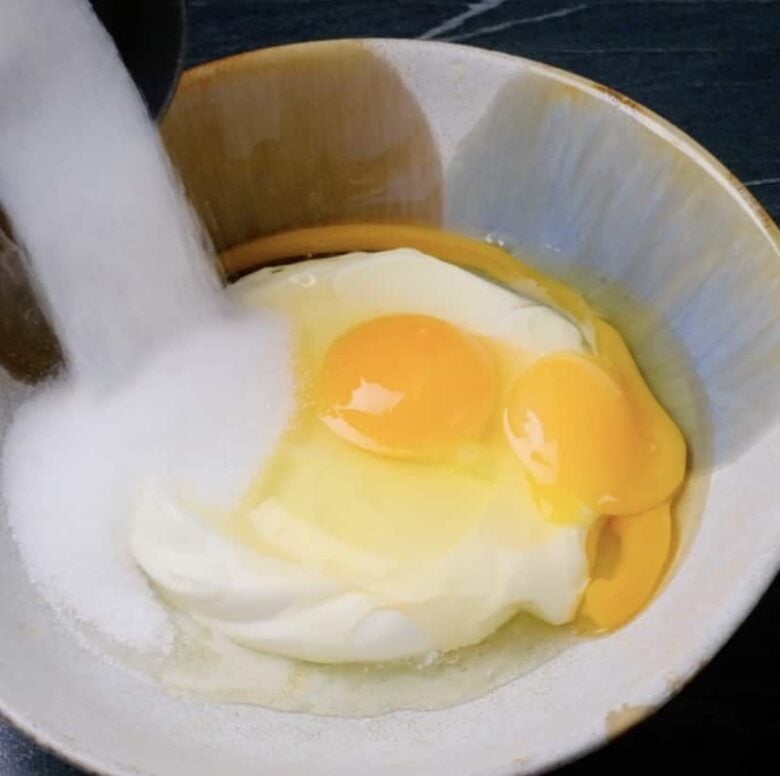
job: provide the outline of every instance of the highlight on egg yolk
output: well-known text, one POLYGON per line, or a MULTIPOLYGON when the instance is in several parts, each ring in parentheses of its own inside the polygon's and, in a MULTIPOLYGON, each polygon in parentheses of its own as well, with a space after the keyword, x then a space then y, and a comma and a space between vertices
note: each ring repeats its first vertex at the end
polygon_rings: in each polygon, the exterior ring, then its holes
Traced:
POLYGON ((317 391, 320 416, 332 430, 357 446, 373 451, 399 455, 425 455, 441 451, 451 445, 476 439, 483 431, 494 409, 496 393, 496 374, 490 355, 477 338, 440 319, 423 315, 404 314, 375 318, 350 330, 333 342, 325 356, 317 391))
MULTIPOLYGON (((596 575, 585 590, 578 618, 597 630, 612 630, 626 623, 648 603, 660 583, 672 552, 672 500, 684 479, 687 447, 680 431, 651 392, 620 334, 592 311, 577 292, 532 267, 500 247, 462 235, 413 224, 357 223, 299 229, 262 237, 221 254, 227 273, 239 274, 262 265, 289 258, 410 247, 517 288, 527 283, 541 290, 543 297, 595 332, 598 355, 562 353, 545 356, 520 375, 512 389, 505 412, 511 444, 554 514, 575 515, 578 502, 601 515, 588 531, 587 554, 596 572, 609 555, 609 573, 596 575)), ((461 384, 449 395, 453 382, 426 375, 423 398, 378 415, 343 410, 361 381, 360 369, 348 367, 342 372, 339 367, 322 382, 320 400, 326 420, 336 432, 368 449, 407 454, 450 444, 454 437, 440 431, 450 427, 446 416, 457 417, 456 409, 471 406, 468 394, 493 395, 495 378, 487 368, 481 370, 492 390, 476 390, 461 384), (433 394, 449 396, 436 415, 426 414, 433 394), (402 420, 398 432, 393 429, 397 419, 402 420)), ((403 393, 410 388, 416 354, 405 353, 393 368, 390 349, 385 360, 376 354, 378 381, 397 379, 403 393), (412 367, 404 378, 402 362, 412 367)), ((473 410, 471 422, 461 421, 460 428, 473 435, 489 416, 491 399, 473 410)), ((393 347, 402 352, 407 347, 396 339, 393 347)), ((372 350, 367 341, 355 352, 372 350)))

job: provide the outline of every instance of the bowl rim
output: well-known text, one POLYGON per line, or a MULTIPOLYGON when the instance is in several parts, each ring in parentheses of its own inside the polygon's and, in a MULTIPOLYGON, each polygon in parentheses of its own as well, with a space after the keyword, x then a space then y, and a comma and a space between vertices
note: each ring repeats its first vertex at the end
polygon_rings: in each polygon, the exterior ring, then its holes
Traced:
MULTIPOLYGON (((525 69, 586 93, 626 114, 704 169, 751 219, 780 259, 780 227, 745 184, 727 166, 687 133, 659 114, 613 88, 559 67, 521 56, 461 43, 394 37, 346 37, 284 44, 258 48, 216 59, 183 70, 184 56, 180 55, 176 74, 168 96, 156 119, 158 123, 163 122, 172 101, 180 89, 189 87, 221 70, 250 65, 270 55, 301 50, 309 51, 345 43, 394 47, 399 44, 408 48, 456 50, 485 59, 520 64, 525 69)), ((739 613, 714 636, 702 651, 704 656, 682 682, 660 691, 652 699, 646 711, 630 722, 616 735, 593 736, 590 741, 555 756, 531 772, 544 773, 585 756, 619 737, 656 712, 679 693, 715 656, 741 626, 770 587, 780 569, 780 552, 772 566, 756 577, 753 584, 744 596, 746 603, 739 613)), ((121 765, 100 760, 95 756, 81 752, 69 741, 38 727, 34 721, 14 711, 0 695, 0 719, 31 740, 41 749, 94 776, 142 776, 141 772, 121 765)), ((182 42, 186 42, 186 16, 182 28, 182 42)), ((503 776, 512 776, 517 770, 502 770, 503 776)), ((186 14, 186 1, 180 3, 186 14)))
POLYGON ((189 67, 182 72, 177 89, 190 88, 192 83, 208 78, 220 70, 250 64, 269 55, 298 50, 312 50, 344 43, 390 45, 400 44, 412 48, 440 48, 444 50, 461 50, 512 63, 520 62, 528 69, 585 92, 629 115, 654 134, 670 143, 679 151, 708 171, 751 217, 780 257, 780 227, 739 177, 700 143, 669 120, 649 108, 611 87, 562 68, 522 56, 466 44, 446 41, 391 37, 346 37, 275 45, 238 53, 189 67))

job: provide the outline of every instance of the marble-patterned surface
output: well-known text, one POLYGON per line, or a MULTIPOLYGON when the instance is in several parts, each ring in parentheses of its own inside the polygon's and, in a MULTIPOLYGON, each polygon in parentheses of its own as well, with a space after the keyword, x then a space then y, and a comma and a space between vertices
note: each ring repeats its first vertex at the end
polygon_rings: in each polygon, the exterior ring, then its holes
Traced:
MULTIPOLYGON (((421 37, 460 41, 530 57, 570 69, 617 88, 678 124, 712 151, 744 180, 776 219, 780 217, 780 105, 776 99, 780 85, 780 4, 774 0, 621 0, 483 0, 468 2, 441 0, 190 0, 190 36, 187 61, 191 64, 258 47, 300 40, 358 36, 421 37)), ((775 658, 780 639, 780 627, 774 613, 780 603, 780 587, 777 582, 764 601, 722 653, 677 699, 658 715, 605 750, 561 771, 567 773, 611 773, 638 762, 648 767, 667 765, 671 740, 696 750, 700 766, 737 764, 749 769, 747 757, 767 755, 780 730, 775 658)), ((0 723, 0 776, 72 776, 81 773, 38 749, 21 735, 0 723)))

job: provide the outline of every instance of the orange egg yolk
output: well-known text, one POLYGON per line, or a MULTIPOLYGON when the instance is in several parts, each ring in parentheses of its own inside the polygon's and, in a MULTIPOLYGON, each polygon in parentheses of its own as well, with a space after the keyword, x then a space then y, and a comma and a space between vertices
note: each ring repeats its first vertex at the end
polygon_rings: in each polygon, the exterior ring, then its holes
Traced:
POLYGON ((526 370, 515 383, 510 394, 507 416, 515 447, 521 461, 538 485, 546 489, 560 489, 596 512, 618 509, 621 495, 631 491, 631 474, 641 467, 641 460, 648 447, 638 415, 616 379, 593 358, 577 353, 565 353, 543 357, 526 370))
POLYGON ((335 432, 354 444, 371 451, 404 456, 426 455, 439 452, 454 444, 475 439, 481 434, 494 410, 497 382, 491 357, 478 339, 446 322, 430 316, 405 314, 376 318, 347 331, 331 345, 325 357, 318 388, 319 411, 324 422, 335 432))
POLYGON ((609 532, 617 542, 617 555, 608 574, 602 576, 598 574, 598 561, 596 565, 596 576, 586 589, 579 615, 598 630, 612 630, 626 623, 651 599, 663 575, 669 559, 672 542, 672 521, 669 502, 641 514, 611 517, 605 525, 591 532, 598 539, 599 532, 609 532))
POLYGON ((598 332, 605 355, 595 356, 571 352, 554 354, 541 358, 521 374, 512 388, 507 409, 508 427, 518 456, 542 492, 554 497, 561 493, 599 514, 633 514, 647 510, 670 498, 682 482, 685 465, 685 447, 681 434, 645 386, 622 340, 607 324, 599 324, 598 332))
POLYGON ((596 320, 599 356, 570 353, 553 354, 538 360, 518 378, 510 394, 506 417, 516 452, 542 493, 553 505, 553 514, 566 516, 566 508, 573 500, 608 518, 599 520, 590 531, 588 550, 598 568, 598 540, 606 534, 616 541, 617 556, 609 575, 597 575, 585 592, 579 615, 594 630, 612 630, 626 623, 650 601, 662 578, 672 550, 671 501, 684 480, 687 452, 681 432, 651 393, 621 336, 604 320, 596 320))

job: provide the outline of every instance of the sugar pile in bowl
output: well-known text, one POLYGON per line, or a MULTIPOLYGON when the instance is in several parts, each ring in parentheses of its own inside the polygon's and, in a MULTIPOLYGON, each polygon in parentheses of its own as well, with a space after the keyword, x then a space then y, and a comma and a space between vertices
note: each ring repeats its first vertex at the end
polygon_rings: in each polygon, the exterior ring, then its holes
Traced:
POLYGON ((67 368, 35 391, 15 414, 3 447, 2 490, 8 519, 30 578, 54 608, 110 641, 141 651, 170 650, 175 628, 127 551, 125 519, 141 483, 160 478, 206 508, 230 508, 282 433, 290 410, 289 332, 278 318, 236 312, 223 294, 213 258, 162 147, 155 127, 112 43, 86 1, 5 0, 0 11, 0 203, 28 257, 36 285, 65 352, 67 368))

